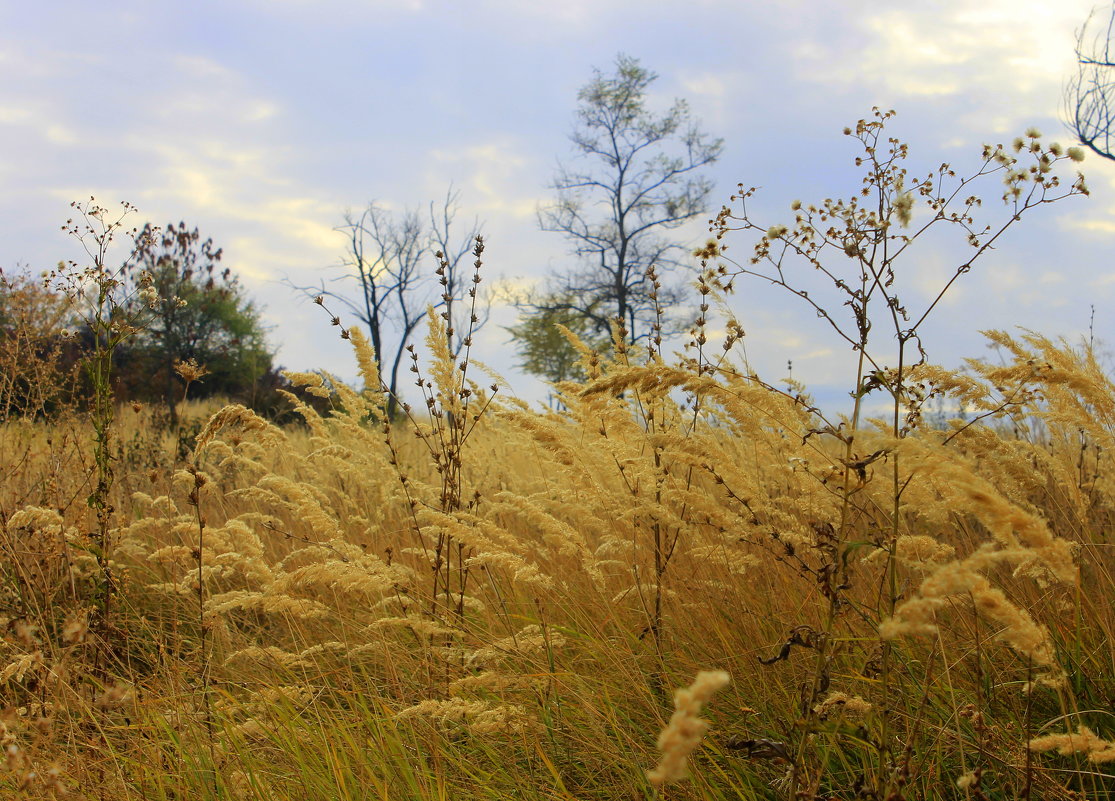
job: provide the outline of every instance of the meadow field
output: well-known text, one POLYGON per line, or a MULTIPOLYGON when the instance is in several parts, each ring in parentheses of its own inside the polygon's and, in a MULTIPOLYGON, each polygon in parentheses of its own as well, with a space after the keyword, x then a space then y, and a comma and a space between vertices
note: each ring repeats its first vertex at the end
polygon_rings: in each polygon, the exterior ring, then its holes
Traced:
POLYGON ((817 425, 795 400, 740 376, 702 377, 663 366, 611 367, 598 382, 566 396, 567 410, 545 414, 496 401, 479 389, 462 401, 453 364, 433 368, 445 412, 414 426, 375 424, 375 400, 343 391, 336 413, 324 418, 306 408, 307 426, 279 429, 238 406, 210 417, 192 460, 183 465, 137 412, 123 408, 112 570, 119 587, 110 625, 100 632, 91 617, 99 573, 84 528, 91 459, 83 429, 75 424, 8 423, 3 430, 5 788, 37 792, 49 787, 91 798, 644 798, 779 798, 795 785, 810 798, 1105 798, 1110 789, 1113 624, 1111 554, 1115 389, 1092 355, 1037 338, 1003 338, 1013 360, 966 383, 970 409, 1000 410, 979 426, 952 422, 897 441, 881 427, 861 431, 862 449, 882 455, 861 469, 813 431, 817 425), (689 780, 655 789, 646 776, 659 760, 655 740, 674 712, 670 696, 702 671, 726 671, 732 678, 705 706, 710 728, 692 759, 689 780), (903 487, 895 517, 892 480, 903 487))
MULTIPOLYGON (((181 408, 179 433, 154 424, 152 408, 126 403, 47 418, 10 418, 0 428, 0 738, 6 751, 0 796, 149 801, 317 799, 1105 799, 1115 795, 1115 578, 1110 533, 1115 514, 1115 389, 1096 347, 1024 333, 987 332, 999 356, 951 371, 919 358, 918 324, 900 320, 887 272, 923 223, 965 224, 979 255, 1000 229, 970 226, 962 196, 906 179, 877 122, 860 122, 877 208, 837 203, 795 207, 796 225, 763 227, 751 266, 787 252, 828 259, 826 226, 841 226, 837 256, 853 267, 849 334, 860 355, 845 412, 819 409, 802 386, 764 381, 731 356, 743 329, 710 310, 732 277, 758 267, 725 268, 721 240, 755 224, 723 212, 717 237, 700 251, 699 316, 679 357, 655 337, 631 345, 619 330, 608 353, 582 347, 583 380, 561 383, 553 411, 511 401, 470 352, 453 359, 438 314, 412 360, 411 401, 391 420, 374 353, 357 327, 341 328, 363 377, 357 389, 316 372, 291 373, 299 422, 279 426, 238 405, 181 408), (868 305, 894 318, 894 337, 869 332, 868 305), (910 224, 913 186, 930 222, 910 224)), ((983 174, 1006 174, 1007 225, 1060 191, 1050 168, 1076 156, 1029 137, 1015 148, 1037 166, 1027 172, 1002 148, 985 148, 983 174)))

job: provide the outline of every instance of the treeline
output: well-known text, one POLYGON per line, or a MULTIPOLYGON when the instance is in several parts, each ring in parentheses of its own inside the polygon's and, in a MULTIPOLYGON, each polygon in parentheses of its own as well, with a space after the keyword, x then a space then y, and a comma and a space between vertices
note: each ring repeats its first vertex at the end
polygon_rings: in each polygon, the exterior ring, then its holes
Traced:
POLYGON ((220 265, 222 251, 181 222, 158 229, 148 225, 135 237, 137 245, 118 272, 114 288, 119 294, 108 333, 99 333, 88 323, 87 310, 97 300, 79 291, 66 291, 50 273, 41 276, 26 270, 0 274, 0 418, 53 416, 66 409, 85 407, 92 394, 86 367, 98 337, 124 334, 112 352, 112 388, 116 399, 159 406, 170 425, 175 425, 180 401, 216 396, 239 402, 273 419, 284 417, 288 406, 277 390, 288 385, 273 360, 259 313, 235 275, 220 265), (183 367, 203 373, 190 381, 180 374, 183 367))
MULTIPOLYGON (((538 209, 541 229, 562 234, 570 244, 569 263, 526 290, 480 291, 480 260, 484 245, 480 219, 458 230, 458 194, 450 187, 442 203, 429 203, 428 213, 371 204, 359 215, 348 213, 338 230, 346 239, 339 290, 286 283, 319 304, 336 301, 335 326, 360 326, 373 345, 394 418, 417 336, 430 309, 444 321, 447 349, 459 360, 487 321, 496 294, 519 311, 519 321, 505 329, 519 356, 519 368, 552 384, 583 377, 584 352, 636 345, 658 352, 666 339, 700 327, 708 307, 677 278, 697 276, 692 254, 677 231, 706 215, 713 183, 703 172, 721 156, 723 140, 706 135, 682 99, 657 114, 647 107, 647 92, 658 76, 629 56, 619 55, 610 75, 598 70, 579 93, 572 140, 576 159, 559 167, 552 186, 558 196, 538 209)), ((290 412, 279 390, 286 385, 266 340, 259 312, 232 271, 221 264, 222 250, 183 223, 129 230, 91 201, 72 204, 77 216, 62 227, 94 257, 92 268, 71 261, 40 277, 23 271, 0 278, 0 418, 50 415, 110 390, 115 399, 160 405, 170 425, 177 425, 177 407, 184 398, 225 397, 280 422, 290 412), (125 259, 105 261, 114 236, 128 234, 135 246, 125 259), (92 375, 110 374, 108 388, 92 375)), ((124 217, 136 210, 123 203, 124 217)))

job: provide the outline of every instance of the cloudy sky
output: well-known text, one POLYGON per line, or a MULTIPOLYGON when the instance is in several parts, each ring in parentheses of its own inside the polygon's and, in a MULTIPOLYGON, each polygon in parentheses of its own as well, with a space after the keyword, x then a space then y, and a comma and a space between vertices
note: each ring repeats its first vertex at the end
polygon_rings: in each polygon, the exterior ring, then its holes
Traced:
MULTIPOLYGON (((1063 84, 1072 71, 1074 35, 1093 5, 1090 0, 1038 4, 1013 0, 891 2, 799 0, 744 1, 514 0, 197 0, 186 5, 155 0, 28 3, 0 0, 0 266, 42 269, 80 254, 59 230, 73 199, 129 200, 140 208, 139 222, 185 221, 213 238, 264 310, 280 363, 294 369, 322 368, 352 377, 352 361, 321 312, 282 283, 316 283, 335 274, 345 243, 335 229, 347 211, 375 200, 397 209, 442 198, 451 182, 461 193, 462 216, 482 219, 488 242, 487 278, 522 285, 571 264, 566 241, 537 227, 536 208, 548 199, 556 162, 572 157, 569 140, 578 89, 625 52, 659 74, 650 106, 666 108, 674 97, 686 98, 708 132, 725 139, 724 155, 712 169, 715 211, 739 183, 762 187, 749 209, 763 222, 789 221, 788 203, 850 194, 857 184, 854 143, 840 133, 876 105, 899 111, 892 132, 911 144, 910 169, 917 174, 948 160, 961 170, 977 164, 982 142, 1006 142, 1031 125, 1068 144, 1060 118, 1063 84)), ((1093 195, 1036 210, 950 296, 926 332, 931 357, 948 365, 984 352, 979 329, 1023 326, 1070 339, 1084 335, 1094 303, 1097 335, 1115 343, 1115 165, 1092 157, 1084 166, 1093 195)), ((760 284, 742 284, 733 303, 748 334, 747 353, 758 372, 776 380, 792 358, 795 375, 825 393, 847 383, 847 356, 810 314, 760 284)), ((479 350, 524 398, 544 396, 536 381, 517 373, 502 325, 514 322, 513 311, 498 307, 479 350)), ((956 265, 951 251, 930 246, 906 267, 909 298, 927 300, 956 265)), ((991 210, 1002 190, 994 178, 983 191, 991 210)), ((729 242, 739 255, 753 242, 741 234, 729 242)))

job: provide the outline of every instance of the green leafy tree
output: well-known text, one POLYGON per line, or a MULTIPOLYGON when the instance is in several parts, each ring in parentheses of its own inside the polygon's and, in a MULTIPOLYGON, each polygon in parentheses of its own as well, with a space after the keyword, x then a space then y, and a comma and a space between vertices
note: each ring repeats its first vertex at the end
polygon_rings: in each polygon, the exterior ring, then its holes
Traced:
POLYGON ((70 333, 74 327, 73 305, 66 296, 43 285, 42 279, 17 266, 17 271, 9 274, 0 269, 0 421, 15 417, 45 416, 64 408, 74 389, 79 370, 71 352, 70 333))
MULTIPOLYGON (((165 403, 172 425, 177 425, 176 405, 183 395, 184 385, 175 370, 175 363, 191 360, 206 367, 208 375, 195 385, 194 396, 217 394, 242 397, 251 394, 262 377, 270 371, 272 358, 258 311, 231 270, 219 267, 223 250, 215 248, 211 239, 202 240, 197 228, 189 229, 184 222, 158 230, 146 225, 139 240, 145 243, 128 263, 129 272, 149 276, 147 287, 130 301, 148 308, 151 320, 136 339, 127 357, 131 366, 143 372, 144 382, 165 403)), ((138 396, 142 387, 134 387, 138 396)))
POLYGON ((541 229, 561 233, 571 240, 579 265, 553 280, 543 297, 523 300, 520 307, 542 310, 554 297, 589 320, 600 336, 610 336, 612 321, 617 319, 632 342, 650 336, 658 324, 658 309, 678 305, 682 292, 671 286, 656 287, 647 273, 653 270, 661 277, 678 264, 686 250, 667 234, 706 213, 713 182, 700 171, 720 158, 723 140, 710 138, 691 117, 686 101, 677 99, 663 114, 646 109, 646 96, 657 75, 643 67, 636 58, 619 55, 612 75, 603 75, 598 69, 593 80, 581 89, 572 141, 579 155, 575 164, 560 164, 553 186, 557 193, 556 201, 538 212, 541 229))
POLYGON ((564 327, 593 349, 599 349, 607 343, 596 333, 591 320, 577 309, 571 297, 547 296, 539 308, 522 314, 518 323, 507 328, 519 352, 520 358, 519 366, 526 372, 554 383, 572 380, 583 380, 585 375, 580 363, 581 356, 560 327, 564 327))

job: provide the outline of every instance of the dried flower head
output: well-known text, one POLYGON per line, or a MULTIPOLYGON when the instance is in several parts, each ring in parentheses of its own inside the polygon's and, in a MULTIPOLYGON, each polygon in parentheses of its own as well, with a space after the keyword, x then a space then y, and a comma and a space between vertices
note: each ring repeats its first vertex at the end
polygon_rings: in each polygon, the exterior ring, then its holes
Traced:
POLYGON ((646 775, 655 786, 687 777, 686 760, 699 744, 710 724, 699 717, 702 705, 708 701, 714 693, 726 686, 730 681, 730 675, 724 671, 702 671, 697 674, 692 686, 675 691, 675 711, 669 723, 659 736, 657 744, 662 756, 657 767, 646 775))
POLYGON ((179 360, 175 360, 174 365, 175 372, 188 384, 198 380, 209 374, 207 367, 198 363, 195 359, 191 358, 185 361, 179 360))
POLYGON ((911 221, 914 202, 914 196, 913 192, 907 192, 898 196, 894 202, 894 208, 896 216, 903 227, 908 227, 911 221))

